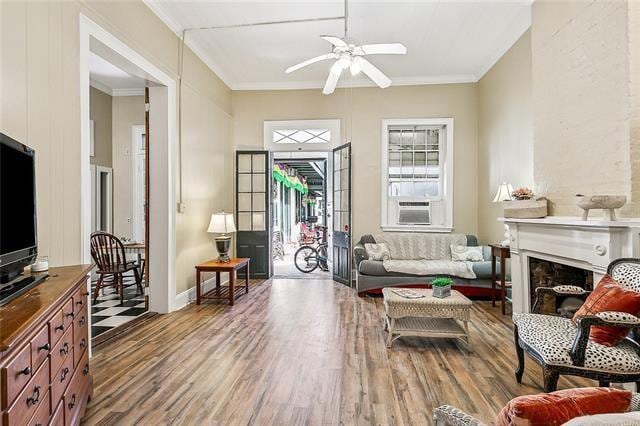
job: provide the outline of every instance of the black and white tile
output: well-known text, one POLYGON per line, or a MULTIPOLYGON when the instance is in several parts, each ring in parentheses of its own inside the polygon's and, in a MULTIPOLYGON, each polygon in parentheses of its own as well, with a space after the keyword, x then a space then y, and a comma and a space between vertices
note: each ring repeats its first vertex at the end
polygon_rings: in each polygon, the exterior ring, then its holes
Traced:
MULTIPOLYGON (((135 285, 124 289, 124 302, 120 303, 120 297, 111 286, 102 291, 95 303, 91 303, 92 336, 95 337, 109 330, 127 323, 133 320, 146 312, 144 300, 144 296, 136 293, 137 289, 135 285)), ((92 282, 92 297, 96 282, 92 282)))

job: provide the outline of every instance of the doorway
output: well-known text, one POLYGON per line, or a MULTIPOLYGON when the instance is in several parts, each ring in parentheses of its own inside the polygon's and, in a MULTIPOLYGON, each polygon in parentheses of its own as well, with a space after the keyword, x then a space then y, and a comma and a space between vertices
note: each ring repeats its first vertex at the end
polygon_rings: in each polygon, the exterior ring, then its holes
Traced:
POLYGON ((272 215, 271 219, 273 272, 275 277, 305 279, 331 278, 330 238, 331 234, 327 222, 327 186, 328 157, 326 153, 311 153, 305 158, 296 158, 287 153, 277 153, 273 155, 272 168, 272 215))

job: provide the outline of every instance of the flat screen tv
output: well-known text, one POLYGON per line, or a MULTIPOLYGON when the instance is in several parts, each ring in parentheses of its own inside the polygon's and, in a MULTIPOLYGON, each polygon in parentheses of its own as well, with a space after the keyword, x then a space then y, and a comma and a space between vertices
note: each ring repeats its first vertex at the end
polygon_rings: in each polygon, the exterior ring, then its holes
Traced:
POLYGON ((23 292, 26 287, 30 288, 35 280, 29 280, 19 279, 25 267, 33 263, 37 256, 37 234, 35 164, 35 154, 34 150, 0 132, 0 305, 5 297, 17 293, 23 292))

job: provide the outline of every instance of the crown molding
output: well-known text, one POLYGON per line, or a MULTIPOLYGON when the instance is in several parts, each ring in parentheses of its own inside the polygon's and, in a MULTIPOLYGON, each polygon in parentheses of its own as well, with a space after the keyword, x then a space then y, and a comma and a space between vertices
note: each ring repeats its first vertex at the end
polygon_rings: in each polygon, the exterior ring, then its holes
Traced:
MULTIPOLYGON (((479 79, 474 75, 455 75, 453 76, 422 76, 399 78, 393 78, 391 87, 396 86, 429 85, 446 84, 476 83, 479 79)), ((235 84, 233 90, 243 91, 256 90, 285 90, 308 89, 323 89, 325 81, 301 81, 279 82, 265 82, 243 83, 235 84)), ((337 88, 360 87, 378 87, 374 82, 363 80, 349 82, 343 82, 338 84, 337 88)))
POLYGON ((113 96, 112 89, 109 87, 99 82, 92 79, 90 79, 90 86, 110 96, 113 96))

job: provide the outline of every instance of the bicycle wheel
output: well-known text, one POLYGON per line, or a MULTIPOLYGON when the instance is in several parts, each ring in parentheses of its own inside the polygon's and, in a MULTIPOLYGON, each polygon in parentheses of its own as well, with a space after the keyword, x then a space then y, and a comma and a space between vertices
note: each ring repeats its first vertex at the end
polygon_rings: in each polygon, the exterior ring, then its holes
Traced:
POLYGON ((318 253, 314 247, 308 246, 302 246, 294 253, 294 264, 298 270, 304 273, 310 273, 318 267, 318 253))

